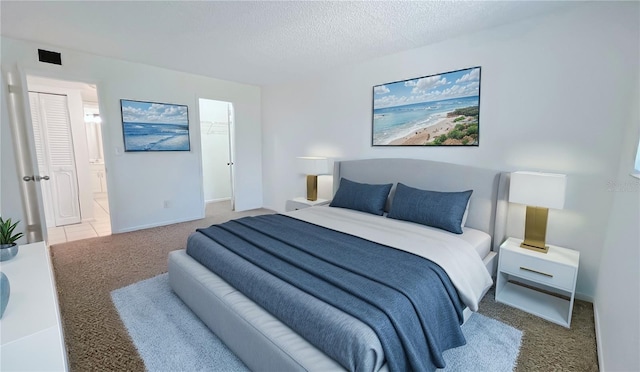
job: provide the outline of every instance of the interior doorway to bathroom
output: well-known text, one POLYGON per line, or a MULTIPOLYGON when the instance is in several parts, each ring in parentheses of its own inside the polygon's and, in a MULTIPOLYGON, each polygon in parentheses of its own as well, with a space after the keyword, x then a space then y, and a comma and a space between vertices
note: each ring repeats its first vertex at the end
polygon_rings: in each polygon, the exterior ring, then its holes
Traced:
POLYGON ((38 168, 38 183, 41 192, 47 233, 47 244, 54 244, 111 234, 111 227, 105 166, 102 139, 102 121, 100 116, 97 91, 96 87, 90 84, 32 76, 27 76, 27 82, 32 125, 32 132, 38 168))

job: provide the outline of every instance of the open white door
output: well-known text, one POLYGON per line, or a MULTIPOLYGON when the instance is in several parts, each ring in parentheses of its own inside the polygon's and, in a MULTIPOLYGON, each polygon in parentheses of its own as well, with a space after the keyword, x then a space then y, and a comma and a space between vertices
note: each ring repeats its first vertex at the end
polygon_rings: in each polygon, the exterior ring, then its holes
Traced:
POLYGON ((39 242, 47 239, 44 217, 44 210, 42 206, 40 188, 36 187, 36 182, 31 182, 37 172, 37 165, 35 161, 35 151, 31 148, 29 139, 31 127, 27 115, 28 95, 26 89, 26 76, 17 66, 12 70, 8 71, 2 70, 3 76, 6 80, 6 87, 2 87, 8 101, 8 110, 12 141, 16 155, 16 165, 18 173, 21 197, 24 207, 23 214, 19 219, 25 223, 25 235, 28 243, 39 242))
POLYGON ((67 99, 67 95, 29 92, 29 96, 37 161, 42 180, 46 180, 46 175, 50 178, 49 182, 39 182, 42 188, 44 207, 48 225, 63 226, 81 222, 77 174, 67 99), (46 202, 51 199, 51 203, 46 202))
POLYGON ((233 177, 233 108, 231 102, 218 101, 199 98, 199 110, 201 137, 203 186, 204 203, 222 200, 231 200, 231 210, 235 209, 233 177))
POLYGON ((233 150, 234 141, 233 136, 234 131, 233 130, 233 106, 230 102, 227 107, 228 141, 229 145, 228 149, 229 157, 229 161, 227 164, 229 167, 229 172, 231 192, 231 207, 232 211, 235 211, 235 198, 234 189, 233 150))

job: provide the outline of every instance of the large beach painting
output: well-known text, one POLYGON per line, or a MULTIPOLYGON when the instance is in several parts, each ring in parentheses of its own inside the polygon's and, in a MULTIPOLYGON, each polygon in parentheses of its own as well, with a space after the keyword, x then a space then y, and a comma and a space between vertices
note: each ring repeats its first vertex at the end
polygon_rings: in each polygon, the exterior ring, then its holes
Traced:
POLYGON ((480 66, 466 69, 375 86, 373 88, 373 120, 372 146, 479 146, 480 66))
POLYGON ((190 151, 188 113, 188 107, 183 105, 137 101, 122 99, 121 106, 125 151, 190 151))

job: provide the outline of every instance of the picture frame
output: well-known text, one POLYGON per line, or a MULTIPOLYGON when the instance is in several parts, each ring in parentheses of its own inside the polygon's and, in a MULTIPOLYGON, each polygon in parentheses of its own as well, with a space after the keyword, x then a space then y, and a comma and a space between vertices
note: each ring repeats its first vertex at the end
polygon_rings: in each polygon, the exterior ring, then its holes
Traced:
POLYGON ((373 86, 372 125, 372 146, 479 146, 480 83, 481 67, 477 66, 448 72, 373 86))
POLYGON ((188 112, 188 106, 184 105, 122 99, 120 101, 124 146, 125 152, 170 151, 190 151, 190 142, 188 112))

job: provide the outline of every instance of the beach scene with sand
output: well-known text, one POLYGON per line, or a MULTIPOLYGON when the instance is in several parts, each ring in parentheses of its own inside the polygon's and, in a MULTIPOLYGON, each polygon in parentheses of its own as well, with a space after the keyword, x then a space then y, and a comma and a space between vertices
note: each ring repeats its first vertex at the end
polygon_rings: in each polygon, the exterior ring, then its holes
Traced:
POLYGON ((480 81, 480 67, 468 69, 377 86, 374 87, 373 128, 373 145, 408 146, 437 145, 478 145, 480 81))

